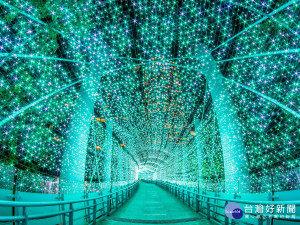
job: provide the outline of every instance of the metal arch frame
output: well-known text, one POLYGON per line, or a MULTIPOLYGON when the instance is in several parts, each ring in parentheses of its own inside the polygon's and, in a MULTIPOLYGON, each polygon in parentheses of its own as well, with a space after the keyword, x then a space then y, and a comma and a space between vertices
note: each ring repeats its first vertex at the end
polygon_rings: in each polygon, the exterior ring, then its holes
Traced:
MULTIPOLYGON (((47 99, 53 95, 63 90, 80 82, 84 81, 84 79, 82 79, 80 80, 75 82, 62 88, 55 91, 31 103, 24 107, 20 110, 16 112, 4 119, 5 120, 0 121, 0 126, 1 126, 27 109, 33 106, 41 101, 45 99, 47 99)), ((56 60, 72 62, 77 63, 81 63, 96 64, 87 62, 77 61, 60 58, 39 56, 34 56, 38 59, 45 59, 56 60)), ((145 65, 145 62, 141 64, 133 65, 120 68, 121 69, 124 69, 134 67, 138 65, 145 65)), ((106 73, 109 73, 120 69, 117 69, 115 70, 111 70, 106 73)), ((0 57, 5 54, 6 54, 5 52, 4 54, 0 54, 0 57)), ((24 57, 22 58, 27 58, 27 56, 23 55, 24 57)), ((147 64, 154 63, 152 62, 148 62, 147 64)))
MULTIPOLYGON (((241 84, 229 79, 222 76, 222 78, 227 80, 233 83, 239 84, 242 87, 254 93, 259 95, 277 105, 287 111, 291 113, 298 118, 300 118, 300 114, 289 108, 285 106, 281 103, 274 99, 257 91, 247 87, 241 84)), ((218 61, 215 61, 218 63, 227 61, 231 61, 240 59, 257 57, 269 55, 282 54, 296 53, 300 52, 300 49, 293 49, 291 50, 287 50, 265 53, 258 54, 245 56, 240 57, 236 58, 218 61)), ((175 64, 171 64, 171 65, 186 69, 197 71, 201 73, 202 71, 201 69, 197 69, 190 67, 183 66, 175 64)), ((149 64, 147 63, 141 63, 143 64, 138 64, 134 65, 134 66, 138 65, 142 65, 149 64)), ((116 70, 128 68, 129 67, 124 67, 122 68, 116 69, 116 70)), ((153 63, 154 62, 149 62, 149 63, 153 63)), ((129 66, 132 67, 134 67, 133 66, 129 66)))
MULTIPOLYGON (((278 105, 282 108, 283 108, 291 113, 297 117, 300 118, 300 115, 287 107, 286 107, 282 104, 275 100, 270 98, 269 97, 262 94, 261 93, 246 87, 240 84, 238 85, 240 85, 244 88, 253 92, 263 97, 268 100, 273 102, 273 103, 278 105)), ((50 94, 32 103, 34 105, 43 100, 44 99, 46 99, 52 95, 52 94, 50 94)), ((180 65, 176 65, 175 63, 175 67, 176 66, 190 70, 193 70, 193 68, 189 67, 182 66, 180 65)), ((30 103, 29 105, 23 108, 22 110, 24 111, 28 108, 26 107, 30 108, 32 106, 30 103)), ((76 61, 64 59, 63 61, 79 62, 80 61, 76 61)), ((231 80, 224 77, 226 79, 232 82, 237 83, 237 82, 231 80)), ((54 93, 53 94, 54 94, 62 90, 61 88, 54 93)), ((11 116, 14 117, 18 115, 19 114, 15 114, 11 116)), ((68 87, 74 85, 72 84, 68 86, 64 88, 64 89, 68 87)), ((20 115, 20 113, 22 112, 18 111, 20 115)), ((149 63, 153 63, 155 62, 151 62, 149 63)), ((4 121, 4 123, 6 122, 8 121, 4 121)), ((270 17, 269 15, 266 16, 270 17)), ((1 122, 0 125, 2 125, 1 122)), ((80 81, 76 82, 77 83, 80 81)), ((58 30, 57 32, 59 32, 58 30)), ((61 58, 60 60, 62 60, 61 58)))
POLYGON ((4 119, 5 120, 0 121, 0 126, 4 125, 7 122, 11 120, 29 108, 35 105, 43 100, 45 100, 49 98, 53 95, 70 87, 78 83, 83 81, 84 80, 81 80, 77 81, 64 87, 57 90, 43 97, 42 97, 35 101, 29 104, 16 112, 4 119))
MULTIPOLYGON (((67 88, 76 84, 76 83, 84 81, 84 79, 77 81, 63 88, 57 90, 41 98, 34 102, 29 104, 20 110, 14 113, 13 115, 9 116, 0 122, 0 126, 1 126, 10 120, 24 111, 29 108, 41 101, 48 98, 53 95, 67 88)), ((117 70, 129 68, 134 67, 138 65, 144 65, 148 64, 155 63, 154 61, 149 61, 146 63, 137 64, 120 68, 112 70, 107 71, 106 73, 109 73, 117 70)), ((55 60, 67 61, 72 62, 79 63, 88 63, 88 62, 77 61, 60 58, 46 57, 48 59, 55 60)), ((196 69, 186 67, 174 64, 171 64, 177 66, 182 67, 187 69, 196 70, 196 69)), ((43 56, 35 56, 39 59, 44 59, 45 57, 43 56)), ((91 64, 96 64, 94 63, 89 63, 91 64)), ((23 57, 26 58, 28 57, 23 57)), ((160 61, 155 61, 158 62, 160 61)), ((1 54, 0 56, 1 58, 1 54)), ((198 69, 197 71, 199 71, 198 69)))
MULTIPOLYGON (((45 99, 47 99, 53 95, 65 89, 78 83, 83 81, 84 80, 79 80, 58 90, 51 93, 46 96, 42 97, 36 101, 32 103, 31 103, 20 110, 16 112, 4 119, 4 120, 0 121, 0 126, 1 126, 23 112, 27 109, 33 106, 41 101, 45 99)), ((244 88, 256 94, 257 94, 266 99, 277 105, 287 111, 291 113, 298 118, 300 118, 300 114, 289 108, 285 106, 281 103, 274 99, 270 98, 270 97, 250 88, 243 85, 230 79, 226 78, 223 75, 223 78, 244 88)), ((299 53, 300 49, 294 49, 290 51, 280 51, 267 53, 252 55, 236 58, 220 61, 219 62, 229 61, 241 59, 245 58, 249 58, 263 56, 268 55, 290 53, 299 53)), ((113 70, 108 71, 107 73, 122 69, 133 67, 137 65, 142 65, 148 64, 154 62, 147 62, 149 63, 136 64, 136 65, 128 66, 121 68, 120 68, 113 70)), ((195 70, 200 72, 202 71, 197 69, 191 68, 188 69, 195 70)), ((55 58, 58 60, 67 60, 65 59, 55 58)))
MULTIPOLYGON (((154 165, 160 167, 161 165, 161 164, 156 162, 150 161, 151 162, 141 163, 140 166, 144 166, 148 165, 154 167, 154 165)), ((158 168, 156 167, 155 167, 156 169, 158 168)))
POLYGON ((212 52, 219 48, 223 45, 234 39, 239 36, 243 33, 247 31, 253 27, 259 24, 265 20, 269 18, 273 15, 281 11, 287 7, 297 2, 297 0, 293 0, 283 5, 266 16, 265 16, 261 19, 252 24, 237 34, 232 37, 228 39, 224 42, 220 44, 220 45, 216 47, 212 50, 210 51, 212 52))
MULTIPOLYGON (((271 13, 270 14, 266 14, 255 9, 249 8, 251 7, 244 6, 238 3, 232 2, 231 3, 238 6, 243 7, 258 13, 265 16, 262 19, 254 23, 223 43, 218 46, 211 51, 212 52, 224 44, 232 40, 238 36, 251 28, 257 24, 261 23, 263 21, 268 18, 272 19, 292 32, 298 36, 294 30, 283 24, 278 20, 277 19, 272 17, 275 13, 279 12, 297 1, 298 0, 294 0, 287 3, 275 10, 271 13)), ((36 21, 37 22, 42 24, 59 33, 64 36, 66 36, 65 34, 58 30, 51 27, 56 23, 54 23, 49 25, 30 15, 7 3, 0 0, 0 4, 1 4, 12 9, 16 10, 20 13, 36 21)), ((78 61, 50 57, 34 56, 37 58, 47 59, 51 59, 74 62, 80 62, 78 61)), ((265 55, 267 55, 263 53, 261 54, 252 55, 241 57, 240 57, 233 59, 232 60, 261 56, 265 55)), ((298 49, 294 49, 292 50, 287 52, 285 51, 284 53, 298 52, 300 50, 298 49)), ((272 52, 267 54, 283 54, 282 50, 277 52, 272 52)), ((275 100, 271 101, 281 107, 283 105, 275 100)), ((187 69, 191 69, 191 68, 183 66, 177 65, 176 66, 187 69)), ((231 58, 227 60, 222 60, 218 62, 232 61, 231 60, 231 58)), ((6 58, 7 57, 12 54, 14 52, 6 54, 6 58)), ((21 46, 27 42, 28 42, 28 40, 20 44, 20 46, 21 46)), ((181 59, 179 58, 175 58, 174 59, 170 59, 168 60, 181 59)), ((86 49, 87 47, 81 44, 81 42, 80 41, 80 45, 84 46, 86 49)), ((254 90, 250 89, 247 89, 253 92, 254 92, 254 90)), ((264 96, 268 98, 267 99, 271 100, 272 99, 266 96, 264 96)), ((127 57, 116 57, 119 58, 125 58, 127 57)), ((256 91, 255 91, 255 94, 260 93, 256 91)), ((22 56, 18 56, 20 57, 24 57, 24 55, 22 56)), ((284 107, 285 110, 288 107, 284 107)), ((288 110, 290 112, 294 110, 288 110)), ((182 57, 185 58, 190 58, 188 57, 182 57)), ((134 59, 132 58, 127 58, 129 59, 134 59)), ((163 61, 167 61, 165 60, 160 60, 163 61)), ((34 35, 34 36, 38 34, 38 33, 34 35)), ((29 40, 31 40, 32 36, 29 40)), ((146 61, 148 60, 144 60, 142 61, 146 61)), ((105 1, 104 4, 106 3, 105 1)), ((0 125, 1 127, 1 122, 0 125)))
MULTIPOLYGON (((298 118, 300 118, 300 115, 282 104, 275 100, 254 90, 236 82, 224 77, 223 78, 239 85, 246 89, 251 91, 276 104, 287 111, 291 113, 298 118)), ((27 109, 44 99, 46 99, 51 96, 54 92, 32 103, 25 107, 21 110, 12 115, 12 118, 18 115, 27 109)), ((286 7, 291 4, 295 2, 295 0, 284 5, 285 7, 283 7, 283 6, 269 14, 266 14, 264 18, 267 17, 267 18, 271 18, 270 14, 271 15, 272 15, 276 13, 275 11, 279 12, 280 11, 286 7)), ((193 70, 193 68, 183 66, 174 64, 176 66, 190 70, 193 70)), ((240 34, 236 35, 232 38, 221 44, 220 46, 238 36, 240 34)), ((258 24, 257 22, 253 24, 247 28, 245 29, 247 30, 254 26, 254 25, 258 24)), ((56 93, 68 87, 74 85, 72 84, 62 89, 57 90, 55 93, 56 93)), ((6 121, 4 120, 4 123, 2 123, 3 121, 1 121, 0 125, 2 125, 8 121, 6 121)), ((47 25, 48 24, 43 24, 44 23, 43 22, 38 20, 38 22, 42 23, 43 25, 47 25)), ((29 16, 27 17, 31 18, 31 16, 25 13, 24 15, 29 16)), ((53 28, 53 30, 54 30, 59 33, 61 32, 53 28)), ((66 61, 73 61, 71 60, 63 59, 66 61)), ((261 19, 259 23, 263 21, 261 19)), ((216 48, 212 50, 213 52, 216 48)), ((245 32, 245 30, 241 32, 245 32)), ((63 35, 65 34, 60 33, 63 35)), ((218 45, 217 49, 219 47, 218 45)), ((152 63, 154 62, 149 62, 152 63)), ((80 81, 76 82, 77 83, 80 81)))
MULTIPOLYGON (((213 49, 211 52, 212 52, 220 47, 226 43, 232 40, 240 35, 250 29, 254 26, 262 22, 268 18, 272 19, 273 20, 287 29, 297 36, 299 37, 299 35, 293 30, 289 27, 284 24, 280 21, 275 18, 272 17, 274 14, 281 11, 292 4, 293 4, 298 1, 297 0, 293 0, 289 2, 288 2, 272 12, 268 14, 261 12, 258 10, 250 8, 251 7, 244 6, 238 3, 232 2, 230 2, 231 4, 239 6, 255 12, 259 14, 264 16, 263 18, 252 24, 246 28, 242 31, 232 37, 213 49)), ((40 20, 7 3, 1 0, 0 0, 0 4, 1 4, 9 8, 16 10, 23 15, 30 18, 39 23, 47 27, 49 27, 56 32, 60 33, 61 35, 66 36, 69 38, 69 36, 56 29, 52 28, 53 25, 60 21, 61 20, 59 20, 52 24, 47 24, 40 20)), ((26 43, 39 33, 37 33, 28 40, 22 43, 21 43, 20 47, 26 43)), ((82 46, 86 48, 89 48, 83 45, 82 45, 80 41, 76 41, 82 46)), ((113 1, 109 1, 102 3, 104 4, 108 2, 110 3, 116 0, 111 0, 113 1)), ((170 60, 181 59, 179 58, 172 58, 174 59, 170 59, 170 60)), ((181 57, 184 58, 190 58, 188 57, 181 57)), ((122 58, 127 58, 125 57, 119 57, 122 58)), ((18 49, 17 47, 14 51, 18 49)), ((8 53, 8 54, 12 54, 13 52, 12 53, 8 53)), ((39 32, 43 32, 43 30, 39 32)))
POLYGON ((153 168, 152 173, 155 173, 156 172, 161 168, 159 163, 151 162, 146 163, 139 166, 143 167, 142 166, 145 168, 153 168))
POLYGON ((45 56, 41 56, 29 54, 29 55, 24 54, 6 53, 0 53, 0 57, 2 57, 9 58, 7 57, 14 58, 18 58, 35 59, 41 59, 46 61, 47 60, 63 61, 75 63, 91 64, 95 64, 92 62, 88 62, 75 60, 62 58, 53 57, 45 56))
MULTIPOLYGON (((255 93, 277 105, 287 111, 291 113, 298 118, 300 118, 300 114, 289 108, 283 105, 283 104, 272 98, 257 91, 247 87, 237 82, 227 78, 222 75, 222 78, 227 80, 233 83, 235 83, 251 92, 255 93)), ((259 54, 246 56, 240 58, 236 58, 227 60, 225 61, 238 60, 236 59, 249 58, 256 57, 268 55, 280 54, 287 53, 285 54, 292 53, 298 53, 299 50, 300 52, 300 49, 294 49, 290 51, 281 51, 266 53, 259 54)), ((197 69, 190 67, 183 66, 175 64, 170 64, 172 65, 186 69, 197 71, 201 73, 202 73, 202 71, 201 69, 197 69)), ((220 61, 218 62, 222 62, 224 61, 220 61)), ((143 65, 145 64, 140 64, 143 65)))
POLYGON ((147 169, 149 172, 154 173, 155 173, 157 168, 153 165, 149 164, 145 164, 144 167, 145 168, 141 168, 141 170, 144 169, 147 169), (152 169, 153 170, 150 169, 151 167, 152 169))
POLYGON ((262 53, 249 55, 237 57, 235 58, 228 59, 216 61, 217 63, 221 63, 224 62, 237 60, 244 59, 259 57, 265 56, 276 55, 280 55, 292 53, 300 53, 300 48, 296 48, 298 49, 293 49, 285 50, 275 51, 262 53))
POLYGON ((155 172, 155 171, 152 170, 148 167, 146 167, 144 168, 138 171, 140 172, 137 173, 143 173, 148 174, 153 177, 153 176, 155 172))
POLYGON ((153 163, 158 165, 162 165, 166 163, 168 163, 162 159, 158 157, 147 157, 147 160, 143 162, 140 162, 141 165, 145 165, 149 163, 152 164, 153 164, 153 163), (157 162, 158 161, 160 162, 157 162))
POLYGON ((246 6, 243 5, 236 2, 231 2, 229 1, 230 5, 231 4, 245 8, 249 10, 257 13, 264 16, 268 17, 277 23, 284 27, 290 31, 295 35, 299 37, 300 37, 300 35, 295 31, 288 26, 283 23, 279 20, 271 16, 270 15, 253 8, 246 6))
POLYGON ((276 100, 265 95, 244 85, 239 83, 239 82, 234 81, 223 76, 223 79, 227 80, 244 88, 245 89, 250 91, 256 94, 273 103, 277 105, 283 109, 287 111, 299 119, 300 119, 300 114, 289 108, 276 100))
MULTIPOLYGON (((41 101, 50 97, 56 93, 60 92, 60 91, 65 89, 77 83, 83 81, 81 80, 69 85, 67 85, 67 86, 49 94, 26 106, 22 109, 18 111, 11 116, 8 117, 0 122, 0 125, 2 125, 20 114, 27 109, 41 101)), ((257 94, 270 101, 284 109, 289 112, 296 116, 298 118, 300 118, 300 115, 287 107, 283 105, 277 101, 269 97, 247 87, 243 85, 231 80, 227 78, 223 77, 224 78, 239 85, 248 90, 257 94)), ((201 72, 201 70, 198 70, 193 68, 189 68, 189 69, 194 70, 201 72)), ((154 63, 152 62, 151 62, 149 63, 154 63)))
MULTIPOLYGON (((269 14, 266 14, 255 9, 249 8, 251 7, 244 6, 238 3, 232 2, 231 3, 238 6, 251 10, 265 16, 263 18, 252 24, 246 28, 242 31, 232 37, 213 49, 211 52, 219 48, 219 47, 232 40, 241 34, 245 32, 254 26, 260 23, 268 18, 270 18, 291 31, 294 33, 296 32, 287 26, 283 24, 278 20, 272 17, 275 13, 279 12, 292 4, 293 4, 298 1, 297 0, 293 0, 283 5, 269 14)), ((44 25, 57 32, 64 36, 69 36, 56 29, 52 28, 52 26, 56 23, 52 24, 49 24, 49 25, 38 19, 7 3, 1 0, 0 0, 0 4, 1 4, 12 9, 16 10, 20 13, 30 18, 39 23, 44 25)), ((244 56, 244 58, 246 58, 260 56, 262 56, 262 54, 258 54, 260 55, 244 56)), ((175 65, 182 68, 190 69, 194 69, 193 68, 183 67, 185 66, 175 65)), ((230 61, 230 58, 229 60, 224 60, 218 62, 230 61)), ((12 52, 13 53, 9 53, 5 56, 7 56, 14 53, 12 52)), ((67 59, 60 59, 66 61, 70 61, 67 59)), ((184 58, 193 58, 191 57, 181 57, 184 58)), ((278 52, 280 53, 274 53, 276 54, 280 54, 283 52, 278 52)), ((181 59, 179 58, 175 58, 172 60, 177 59, 181 59)), ((23 44, 22 42, 20 46, 24 45, 23 44)), ((296 53, 298 50, 300 49, 296 49, 296 53)), ((44 57, 41 56, 41 58, 46 58, 44 57)), ((119 57, 122 58, 127 58, 125 57, 119 57)), ((39 56, 35 56, 39 58, 40 56, 39 56)), ((71 61, 75 62, 76 61, 70 60, 71 61)), ((163 61, 167 61, 165 60, 160 60, 163 61)), ((79 44, 83 46, 81 43, 79 44)), ((144 60, 142 61, 146 61, 148 60, 144 60)), ((106 3, 105 1, 104 4, 106 3)), ((173 59, 168 59, 171 60, 173 59)))

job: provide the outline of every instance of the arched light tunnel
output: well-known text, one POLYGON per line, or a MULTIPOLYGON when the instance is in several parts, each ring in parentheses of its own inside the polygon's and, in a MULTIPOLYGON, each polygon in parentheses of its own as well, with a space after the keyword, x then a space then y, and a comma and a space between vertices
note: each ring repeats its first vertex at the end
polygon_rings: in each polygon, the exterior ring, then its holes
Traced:
POLYGON ((300 9, 298 0, 270 0, 266 1, 228 0, 135 0, 82 1, 32 0, 0 0, 0 139, 0 224, 125 224, 129 223, 152 224, 167 223, 176 224, 295 224, 300 222, 300 137, 299 133, 300 9))

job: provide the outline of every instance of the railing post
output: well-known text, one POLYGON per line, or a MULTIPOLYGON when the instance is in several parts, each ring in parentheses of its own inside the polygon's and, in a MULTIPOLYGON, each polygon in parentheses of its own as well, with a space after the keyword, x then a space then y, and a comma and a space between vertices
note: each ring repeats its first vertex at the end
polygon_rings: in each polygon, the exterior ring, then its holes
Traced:
MULTIPOLYGON (((229 219, 226 215, 225 218, 225 225, 229 225, 229 219)), ((228 201, 225 201, 225 204, 224 209, 228 203, 228 201)))
POLYGON ((196 212, 199 212, 199 195, 197 194, 194 196, 196 197, 195 201, 196 207, 196 212))
POLYGON ((73 205, 74 204, 70 203, 69 210, 70 210, 69 217, 69 225, 73 225, 73 205))
POLYGON ((23 206, 23 213, 24 219, 22 225, 27 225, 28 223, 28 216, 26 208, 26 206, 23 206))
POLYGON ((109 194, 107 198, 107 216, 109 216, 111 208, 111 194, 109 194))
POLYGON ((103 194, 101 199, 102 203, 102 209, 104 215, 105 213, 105 206, 103 194))
POLYGON ((188 205, 190 208, 190 199, 191 195, 190 197, 190 191, 188 189, 187 194, 188 205))
MULTIPOLYGON (((90 211, 90 207, 87 208, 88 212, 88 222, 91 223, 91 216, 90 211)), ((87 192, 86 195, 83 196, 88 199, 88 194, 87 192)), ((87 206, 89 206, 89 201, 85 201, 87 202, 87 206)))
POLYGON ((123 197, 124 192, 123 194, 123 188, 121 193, 122 197, 121 200, 123 201, 121 202, 123 205, 124 199, 124 195, 123 197))
MULTIPOLYGON (((62 216, 63 224, 64 225, 66 225, 66 214, 65 212, 62 216)), ((62 211, 65 211, 65 205, 63 204, 61 208, 62 208, 62 211)), ((61 200, 64 201, 64 194, 61 195, 61 200)))
POLYGON ((210 220, 210 202, 208 197, 207 200, 207 219, 210 220))
POLYGON ((118 203, 119 205, 118 200, 118 192, 116 192, 116 198, 115 196, 116 202, 116 210, 118 207, 118 203))
POLYGON ((97 206, 96 199, 94 199, 93 202, 93 224, 95 225, 96 224, 96 220, 97 206))
POLYGON ((180 189, 181 200, 184 201, 184 190, 182 189, 180 189))

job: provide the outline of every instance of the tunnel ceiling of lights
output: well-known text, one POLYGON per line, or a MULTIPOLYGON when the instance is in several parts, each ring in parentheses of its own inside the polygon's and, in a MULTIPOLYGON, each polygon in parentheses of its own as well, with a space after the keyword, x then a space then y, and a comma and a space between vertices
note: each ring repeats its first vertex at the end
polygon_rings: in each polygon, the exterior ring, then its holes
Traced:
MULTIPOLYGON (((290 190, 299 185, 300 142, 299 127, 300 25, 300 9, 298 1, 275 0, 257 1, 240 0, 217 1, 116 0, 100 1, 6 0, 0 2, 0 73, 1 167, 10 166, 18 169, 24 173, 37 174, 54 178, 60 176, 61 158, 65 149, 67 133, 83 80, 92 75, 98 87, 95 96, 94 113, 91 122, 86 160, 86 179, 90 179, 97 157, 103 148, 107 120, 113 120, 113 149, 123 148, 140 171, 147 173, 160 173, 165 170, 165 178, 176 180, 181 174, 175 171, 179 165, 186 166, 186 180, 195 181, 197 172, 195 133, 199 132, 203 150, 203 175, 208 183, 222 183, 224 179, 224 167, 220 134, 209 86, 203 73, 198 48, 204 45, 215 61, 223 77, 222 82, 229 94, 238 117, 249 163, 248 170, 254 183, 260 179, 278 176, 272 187, 278 190, 290 190), (199 131, 195 129, 195 119, 200 119, 199 131)), ((113 160, 118 160, 118 152, 114 150, 113 160)))

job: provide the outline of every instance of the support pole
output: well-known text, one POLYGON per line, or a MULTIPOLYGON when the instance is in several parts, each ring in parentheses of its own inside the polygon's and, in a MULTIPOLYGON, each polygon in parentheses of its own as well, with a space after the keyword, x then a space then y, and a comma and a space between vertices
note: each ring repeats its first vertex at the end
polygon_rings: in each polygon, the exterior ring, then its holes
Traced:
POLYGON ((224 166, 225 174, 225 192, 248 192, 250 188, 249 179, 249 173, 247 169, 248 165, 248 161, 244 144, 241 130, 237 114, 231 99, 225 85, 222 81, 222 75, 216 65, 216 63, 206 46, 202 45, 198 48, 199 59, 201 60, 202 72, 206 77, 213 102, 214 109, 217 116, 218 123, 223 151, 224 166))
POLYGON ((199 190, 203 190, 204 186, 203 173, 202 175, 203 165, 203 151, 201 141, 200 123, 200 119, 196 119, 195 122, 195 132, 196 150, 197 163, 198 171, 198 186, 199 190))
POLYGON ((182 179, 183 185, 186 185, 187 179, 187 154, 188 156, 187 151, 187 150, 183 145, 181 149, 182 149, 182 179))
POLYGON ((119 182, 124 180, 123 165, 123 152, 122 147, 118 147, 119 151, 118 164, 118 180, 119 182))
POLYGON ((178 176, 179 170, 178 166, 179 167, 178 163, 179 165, 178 161, 179 163, 179 152, 178 148, 175 148, 175 153, 174 151, 175 157, 174 172, 174 176, 176 184, 178 184, 180 177, 178 176))
POLYGON ((95 99, 95 94, 97 90, 98 84, 98 74, 95 72, 94 74, 89 76, 84 80, 82 84, 79 92, 79 96, 71 120, 70 127, 67 134, 66 141, 66 146, 62 156, 62 162, 60 178, 60 189, 61 193, 76 193, 84 191, 84 185, 85 167, 87 147, 88 140, 95 99))
POLYGON ((124 173, 125 177, 125 180, 128 185, 129 181, 129 173, 128 175, 129 171, 129 156, 127 155, 125 155, 124 165, 125 163, 124 168, 125 175, 124 173))
POLYGON ((104 146, 103 150, 104 154, 104 166, 103 170, 104 176, 104 182, 106 182, 110 183, 111 181, 111 170, 112 152, 112 135, 113 125, 113 121, 112 119, 108 119, 107 121, 106 119, 106 128, 104 146))

